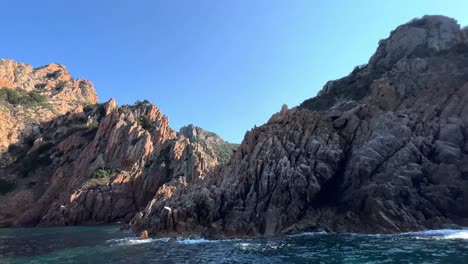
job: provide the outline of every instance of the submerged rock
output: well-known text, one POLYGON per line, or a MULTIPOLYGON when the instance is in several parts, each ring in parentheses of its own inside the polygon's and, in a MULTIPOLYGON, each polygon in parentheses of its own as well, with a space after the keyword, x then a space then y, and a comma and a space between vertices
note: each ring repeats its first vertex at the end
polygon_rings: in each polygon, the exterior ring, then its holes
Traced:
POLYGON ((145 230, 141 232, 140 235, 140 239, 143 240, 147 239, 149 238, 148 233, 149 232, 145 230))

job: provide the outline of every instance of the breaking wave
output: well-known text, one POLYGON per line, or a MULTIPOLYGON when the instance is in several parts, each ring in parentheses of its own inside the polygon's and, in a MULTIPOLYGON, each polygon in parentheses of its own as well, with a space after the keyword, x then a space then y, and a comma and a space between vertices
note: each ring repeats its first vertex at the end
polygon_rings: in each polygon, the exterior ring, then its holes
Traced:
POLYGON ((468 230, 466 229, 457 230, 455 229, 442 229, 438 230, 428 230, 424 231, 414 232, 403 233, 402 235, 413 236, 417 239, 427 239, 442 240, 463 239, 468 239, 468 230))
POLYGON ((145 239, 141 239, 137 237, 127 237, 129 238, 113 239, 107 240, 106 243, 111 244, 117 246, 134 245, 150 243, 159 242, 167 242, 171 239, 167 238, 163 238, 155 239, 151 238, 145 239))
POLYGON ((295 234, 289 235, 286 237, 295 237, 310 236, 314 236, 328 234, 328 233, 324 231, 319 231, 321 232, 306 232, 295 234))
POLYGON ((202 238, 198 239, 178 239, 176 242, 180 244, 194 244, 209 243, 213 243, 223 241, 221 240, 210 240, 202 238))

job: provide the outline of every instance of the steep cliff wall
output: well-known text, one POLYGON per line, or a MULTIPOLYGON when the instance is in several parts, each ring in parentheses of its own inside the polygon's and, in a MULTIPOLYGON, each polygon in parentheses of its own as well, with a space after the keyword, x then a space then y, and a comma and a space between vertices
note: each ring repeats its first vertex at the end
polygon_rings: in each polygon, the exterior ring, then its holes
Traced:
POLYGON ((238 148, 211 133, 190 125, 177 133, 169 127, 168 119, 153 105, 146 101, 119 107, 114 100, 99 105, 91 83, 85 80, 74 80, 63 65, 53 64, 35 69, 30 66, 9 60, 0 60, 0 226, 40 226, 91 224, 131 221, 134 231, 148 230, 151 235, 162 236, 177 233, 186 235, 227 236, 273 235, 322 230, 342 232, 394 232, 468 224, 468 32, 452 19, 440 16, 426 16, 398 27, 379 46, 367 65, 356 67, 349 76, 328 82, 316 97, 304 101, 300 106, 290 109, 285 106, 264 125, 248 132, 238 148))
POLYGON ((0 226, 50 226, 106 223, 129 220, 139 211, 144 209, 161 185, 172 180, 191 182, 203 178, 206 173, 216 167, 218 162, 215 152, 203 139, 196 141, 176 132, 169 127, 168 119, 152 104, 146 101, 119 107, 113 99, 104 104, 98 104, 94 89, 88 81, 73 79, 63 66, 52 64, 35 70, 28 65, 6 60, 0 60, 0 81, 2 87, 0 126, 4 134, 0 151, 0 226))
POLYGON ((166 186, 171 191, 158 193, 150 204, 132 222, 135 230, 148 230, 150 234, 161 236, 173 233, 218 236, 270 235, 322 230, 341 232, 397 232, 429 228, 439 228, 449 224, 468 225, 468 96, 468 30, 460 28, 455 20, 440 16, 426 16, 398 27, 379 46, 367 65, 356 67, 349 76, 328 83, 316 97, 305 101, 298 107, 275 114, 268 123, 247 133, 239 148, 227 165, 201 182, 184 187, 177 183, 171 183, 166 186))

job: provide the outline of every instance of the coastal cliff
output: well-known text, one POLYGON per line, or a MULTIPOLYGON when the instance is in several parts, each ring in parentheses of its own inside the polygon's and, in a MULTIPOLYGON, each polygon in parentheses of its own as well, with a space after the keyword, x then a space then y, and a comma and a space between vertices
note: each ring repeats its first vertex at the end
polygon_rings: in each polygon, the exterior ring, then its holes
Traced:
POLYGON ((53 64, 38 68, 8 60, 0 60, 0 226, 55 226, 112 223, 117 222, 130 223, 133 230, 152 236, 193 235, 224 237, 279 235, 310 231, 388 233, 437 228, 468 224, 468 86, 468 29, 460 27, 455 20, 441 16, 426 16, 397 27, 378 47, 368 64, 356 67, 347 77, 328 82, 316 96, 291 109, 284 105, 267 123, 248 131, 240 145, 228 143, 213 133, 189 124, 177 132, 170 127, 168 119, 156 106, 146 101, 120 106, 112 99, 100 105, 91 82, 81 79, 74 79, 63 65, 53 64))
POLYGON ((207 177, 201 182, 184 187, 170 183, 171 193, 158 193, 146 209, 132 220, 134 230, 148 230, 151 235, 163 236, 175 233, 186 235, 199 235, 217 237, 276 235, 310 231, 389 233, 442 227, 453 224, 468 225, 468 98, 468 29, 461 29, 455 20, 441 16, 426 16, 398 27, 384 40, 380 41, 376 52, 366 65, 356 67, 351 74, 341 79, 328 82, 316 97, 306 100, 299 106, 289 110, 285 106, 264 125, 249 131, 233 157, 220 171, 207 177))
MULTIPOLYGON (((55 226, 112 223, 119 221, 128 222, 138 211, 143 210, 159 188, 167 181, 176 180, 185 184, 199 179, 218 165, 217 146, 229 144, 212 132, 209 137, 190 138, 170 128, 168 119, 152 104, 146 101, 119 107, 113 99, 98 105, 96 94, 91 83, 85 80, 74 80, 63 65, 53 64, 34 69, 29 65, 7 60, 0 60, 1 101, 0 180, 0 226, 55 226)), ((201 130, 193 125, 189 128, 201 130)))

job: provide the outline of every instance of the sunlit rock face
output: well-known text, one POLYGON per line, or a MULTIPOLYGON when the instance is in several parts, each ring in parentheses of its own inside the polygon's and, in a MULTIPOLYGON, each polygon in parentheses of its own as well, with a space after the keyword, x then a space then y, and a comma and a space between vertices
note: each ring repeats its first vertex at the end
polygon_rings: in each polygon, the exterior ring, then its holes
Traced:
POLYGON ((170 128, 168 118, 154 105, 146 101, 130 105, 118 106, 114 99, 98 105, 96 94, 90 81, 73 79, 63 65, 53 64, 35 69, 28 65, 8 60, 0 60, 0 114, 0 132, 1 136, 0 161, 0 226, 51 226, 110 223, 120 221, 126 222, 151 201, 160 187, 174 179, 188 183, 199 180, 219 164, 211 142, 206 143, 204 138, 194 140, 178 134, 170 128))
POLYGON ((455 20, 440 16, 427 16, 398 27, 379 46, 367 65, 356 67, 351 74, 341 79, 328 82, 316 96, 291 109, 285 106, 264 125, 247 132, 240 146, 225 141, 215 134, 192 125, 184 126, 178 133, 170 128, 168 118, 155 106, 147 101, 120 106, 112 99, 100 105, 92 84, 86 80, 74 79, 63 65, 53 64, 38 68, 9 60, 0 60, 0 226, 50 226, 130 222, 135 230, 158 236, 172 235, 241 236, 272 235, 321 230, 343 232, 394 232, 468 224, 468 44, 468 30, 460 28, 455 20))
POLYGON ((132 221, 134 230, 148 230, 151 235, 162 236, 175 233, 186 235, 233 236, 275 235, 307 231, 364 232, 395 232, 431 228, 440 228, 451 224, 468 225, 468 64, 468 30, 460 28, 455 20, 441 16, 426 16, 396 28, 387 39, 380 41, 378 49, 367 65, 356 67, 351 74, 341 79, 327 83, 318 95, 289 110, 285 106, 264 125, 248 132, 234 155, 224 167, 209 174, 204 180, 191 184, 175 180, 159 190, 154 199, 132 221))
POLYGON ((74 79, 63 65, 53 64, 34 69, 31 65, 16 62, 12 60, 4 59, 0 59, 0 90, 2 88, 0 102, 0 153, 5 152, 7 147, 11 144, 22 140, 21 136, 25 134, 37 133, 37 124, 48 121, 58 116, 77 109, 88 104, 96 104, 98 100, 92 83, 83 79, 74 79), (44 97, 43 101, 37 102, 30 100, 23 103, 16 103, 16 98, 11 98, 11 93, 15 93, 19 97, 27 96, 31 94, 36 95, 40 98, 44 97), (15 103, 8 102, 4 99, 8 97, 15 103))

